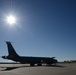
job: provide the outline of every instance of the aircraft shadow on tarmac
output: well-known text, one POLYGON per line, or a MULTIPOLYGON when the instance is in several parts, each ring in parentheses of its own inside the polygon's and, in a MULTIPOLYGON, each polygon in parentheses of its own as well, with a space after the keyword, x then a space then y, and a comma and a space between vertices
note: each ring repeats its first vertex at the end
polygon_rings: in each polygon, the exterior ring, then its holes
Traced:
POLYGON ((49 65, 51 66, 46 65, 46 66, 51 67, 57 67, 64 68, 66 66, 58 65, 49 65))
MULTIPOLYGON (((24 68, 29 67, 40 67, 38 66, 20 66, 16 67, 0 67, 0 68, 4 68, 0 71, 9 71, 19 68, 26 67, 24 68)), ((47 66, 49 65, 44 65, 41 67, 57 67, 64 68, 66 66, 58 65, 53 65, 47 66)))
POLYGON ((8 71, 13 70, 18 68, 20 67, 0 67, 3 68, 1 71, 8 71))

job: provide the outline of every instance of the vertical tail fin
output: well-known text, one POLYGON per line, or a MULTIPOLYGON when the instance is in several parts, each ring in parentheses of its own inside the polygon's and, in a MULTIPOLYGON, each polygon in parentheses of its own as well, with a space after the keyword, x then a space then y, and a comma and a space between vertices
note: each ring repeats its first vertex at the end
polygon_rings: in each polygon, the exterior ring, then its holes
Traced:
POLYGON ((12 42, 8 42, 6 41, 7 46, 9 55, 15 56, 19 56, 16 52, 11 43, 12 42))

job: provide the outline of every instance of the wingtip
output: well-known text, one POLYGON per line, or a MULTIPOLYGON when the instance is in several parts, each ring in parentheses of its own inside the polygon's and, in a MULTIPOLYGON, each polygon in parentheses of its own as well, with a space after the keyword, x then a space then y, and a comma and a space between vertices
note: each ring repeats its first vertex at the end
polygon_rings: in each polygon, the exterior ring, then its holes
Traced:
POLYGON ((54 59, 56 57, 51 57, 54 59))
POLYGON ((6 41, 5 40, 6 44, 11 43, 10 41, 6 41))

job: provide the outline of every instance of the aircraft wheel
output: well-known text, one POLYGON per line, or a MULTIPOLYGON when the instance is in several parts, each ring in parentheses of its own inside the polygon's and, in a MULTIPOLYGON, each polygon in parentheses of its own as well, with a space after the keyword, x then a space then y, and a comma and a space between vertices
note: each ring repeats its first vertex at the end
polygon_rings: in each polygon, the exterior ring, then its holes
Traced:
POLYGON ((52 64, 47 64, 49 66, 52 64))
POLYGON ((42 66, 42 64, 40 63, 38 63, 37 66, 42 66))
POLYGON ((30 64, 30 66, 34 66, 34 64, 30 64))

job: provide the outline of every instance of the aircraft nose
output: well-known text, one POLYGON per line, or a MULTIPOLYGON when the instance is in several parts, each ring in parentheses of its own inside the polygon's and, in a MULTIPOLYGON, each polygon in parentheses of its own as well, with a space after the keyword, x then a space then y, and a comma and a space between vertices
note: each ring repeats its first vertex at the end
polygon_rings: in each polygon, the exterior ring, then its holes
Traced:
POLYGON ((58 60, 55 60, 56 63, 58 63, 58 60))

